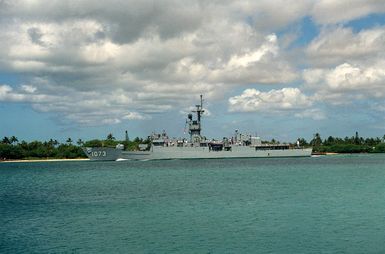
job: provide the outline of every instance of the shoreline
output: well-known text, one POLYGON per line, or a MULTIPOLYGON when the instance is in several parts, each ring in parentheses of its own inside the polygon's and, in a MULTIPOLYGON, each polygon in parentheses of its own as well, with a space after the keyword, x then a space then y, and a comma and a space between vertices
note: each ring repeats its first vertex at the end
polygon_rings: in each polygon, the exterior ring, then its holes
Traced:
POLYGON ((341 153, 329 152, 313 152, 312 155, 338 155, 343 154, 345 153, 341 153))
POLYGON ((73 159, 29 159, 11 160, 0 160, 0 163, 11 163, 16 162, 14 163, 29 162, 54 162, 71 161, 88 161, 91 159, 87 158, 77 158, 73 159))

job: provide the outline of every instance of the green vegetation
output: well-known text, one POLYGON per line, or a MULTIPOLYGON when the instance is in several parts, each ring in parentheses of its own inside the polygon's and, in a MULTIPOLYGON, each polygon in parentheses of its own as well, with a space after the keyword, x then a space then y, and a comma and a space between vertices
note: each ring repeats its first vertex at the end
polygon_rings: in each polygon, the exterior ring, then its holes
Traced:
POLYGON ((23 159, 46 158, 82 158, 86 157, 79 146, 72 145, 72 142, 68 142, 68 139, 66 144, 61 144, 56 140, 51 139, 45 142, 33 141, 29 143, 25 141, 18 142, 17 140, 4 137, 0 144, 0 160, 11 159, 23 159))
POLYGON ((0 160, 30 159, 62 159, 87 158, 81 148, 84 147, 114 147, 118 144, 123 144, 126 150, 137 150, 140 143, 149 143, 149 140, 144 140, 140 138, 136 138, 132 141, 129 140, 121 141, 116 140, 112 134, 109 134, 105 140, 100 140, 96 139, 84 142, 83 140, 79 139, 75 142, 70 138, 67 139, 65 143, 60 143, 56 140, 51 139, 48 141, 43 142, 37 141, 28 142, 24 141, 19 142, 19 141, 15 136, 9 137, 4 137, 0 142, 0 160))
POLYGON ((308 143, 305 139, 301 138, 299 140, 301 146, 309 146, 313 147, 313 152, 326 153, 326 152, 335 153, 381 153, 385 152, 385 145, 384 140, 385 136, 381 138, 378 137, 374 138, 364 138, 359 136, 357 131, 355 136, 342 138, 329 136, 327 139, 322 140, 322 139, 319 133, 314 134, 313 139, 308 143))

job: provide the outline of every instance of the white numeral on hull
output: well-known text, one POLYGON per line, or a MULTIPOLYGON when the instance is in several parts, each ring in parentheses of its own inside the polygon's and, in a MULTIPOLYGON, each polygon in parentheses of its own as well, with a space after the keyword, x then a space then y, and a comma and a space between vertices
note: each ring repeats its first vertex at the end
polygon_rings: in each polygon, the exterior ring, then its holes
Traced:
POLYGON ((92 153, 91 151, 91 156, 94 157, 105 157, 106 155, 106 151, 93 151, 92 153))

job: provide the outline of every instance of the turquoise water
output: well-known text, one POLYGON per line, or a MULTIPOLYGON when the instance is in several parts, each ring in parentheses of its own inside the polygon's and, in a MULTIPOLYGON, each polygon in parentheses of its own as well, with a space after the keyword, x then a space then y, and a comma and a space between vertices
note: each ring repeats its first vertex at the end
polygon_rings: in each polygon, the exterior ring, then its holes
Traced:
POLYGON ((32 163, 0 163, 0 253, 7 253, 316 253, 385 253, 385 155, 351 155, 310 158, 199 160, 182 160, 134 162, 66 162, 32 163))

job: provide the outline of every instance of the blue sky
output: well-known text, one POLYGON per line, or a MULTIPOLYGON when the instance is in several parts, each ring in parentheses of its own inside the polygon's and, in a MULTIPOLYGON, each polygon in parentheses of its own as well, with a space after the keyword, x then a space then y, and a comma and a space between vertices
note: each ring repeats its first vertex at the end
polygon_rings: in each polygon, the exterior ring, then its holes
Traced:
POLYGON ((124 131, 128 130, 130 137, 145 137, 152 132, 166 130, 171 136, 182 137, 186 114, 198 101, 200 93, 204 95, 207 112, 203 119, 204 135, 217 138, 231 135, 235 129, 260 135, 264 139, 277 139, 283 141, 293 141, 300 136, 309 140, 316 131, 323 136, 353 136, 357 130, 361 136, 383 136, 385 132, 385 0, 297 1, 170 1, 112 1, 101 3, 89 0, 66 1, 30 0, 0 1, 0 136, 16 136, 23 140, 72 139, 104 138, 111 132, 118 138, 124 138, 124 131))

